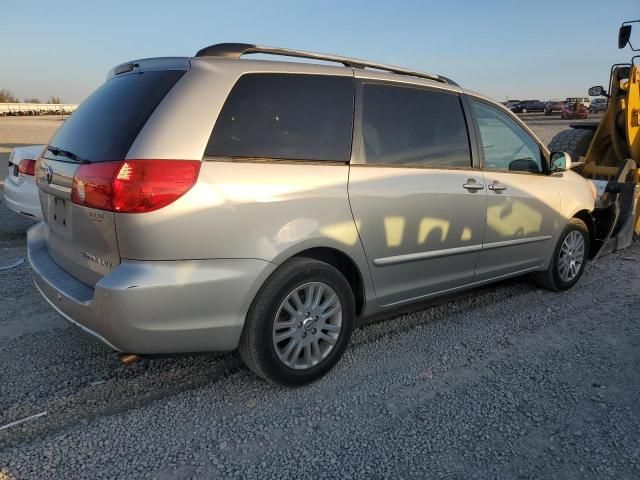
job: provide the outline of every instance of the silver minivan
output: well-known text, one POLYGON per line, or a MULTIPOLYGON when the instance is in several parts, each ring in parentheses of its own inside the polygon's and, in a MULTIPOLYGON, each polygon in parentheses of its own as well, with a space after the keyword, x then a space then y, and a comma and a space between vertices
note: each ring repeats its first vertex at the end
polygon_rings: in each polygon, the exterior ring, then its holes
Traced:
POLYGON ((596 192, 589 182, 570 170, 571 159, 561 152, 551 154, 529 129, 500 104, 463 89, 445 77, 351 58, 243 44, 218 44, 203 49, 191 58, 160 58, 137 60, 114 67, 107 79, 58 130, 35 167, 44 220, 28 231, 28 251, 38 290, 60 314, 120 352, 139 355, 238 350, 248 367, 269 381, 293 385, 311 381, 325 374, 342 356, 355 324, 361 319, 408 304, 514 276, 535 272, 539 284, 554 290, 568 289, 580 278, 589 255, 594 229, 592 214, 596 192), (249 52, 307 58, 305 63, 240 58, 249 52), (343 65, 312 64, 309 58, 343 65))

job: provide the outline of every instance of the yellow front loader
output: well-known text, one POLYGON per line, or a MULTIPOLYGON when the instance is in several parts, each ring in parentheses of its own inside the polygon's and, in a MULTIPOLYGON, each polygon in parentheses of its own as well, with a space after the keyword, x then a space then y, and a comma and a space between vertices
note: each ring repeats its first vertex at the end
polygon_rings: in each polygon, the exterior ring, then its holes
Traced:
MULTIPOLYGON (((600 123, 573 123, 570 129, 558 133, 550 142, 549 149, 569 153, 576 162, 574 170, 594 182, 597 191, 596 208, 594 212, 593 251, 591 255, 597 257, 630 246, 634 233, 640 236, 640 66, 634 62, 640 59, 640 55, 634 55, 629 64, 616 64, 612 66, 608 92, 601 86, 591 87, 588 92, 590 96, 604 96, 608 98, 608 106, 600 123)), ((623 22, 619 30, 618 47, 623 49, 628 45, 632 51, 640 51, 630 43, 632 25, 640 21, 623 22)))

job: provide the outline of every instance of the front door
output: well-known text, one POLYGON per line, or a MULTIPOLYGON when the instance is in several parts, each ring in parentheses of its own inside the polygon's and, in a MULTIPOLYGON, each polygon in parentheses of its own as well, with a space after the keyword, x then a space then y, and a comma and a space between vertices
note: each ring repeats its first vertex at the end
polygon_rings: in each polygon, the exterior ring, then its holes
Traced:
POLYGON ((368 260, 376 294, 381 305, 392 305, 446 291, 472 282, 475 267, 481 247, 486 207, 486 190, 481 170, 472 168, 469 138, 459 95, 448 91, 404 86, 397 84, 370 82, 365 80, 358 83, 358 103, 353 157, 349 181, 349 196, 354 217, 368 260))
POLYGON ((483 247, 476 270, 476 280, 479 281, 525 271, 541 266, 548 257, 559 232, 565 223, 560 213, 560 193, 556 182, 548 175, 540 147, 527 131, 507 114, 484 102, 472 100, 472 110, 478 126, 483 156, 483 171, 488 190, 487 199, 486 226, 483 241, 483 247))

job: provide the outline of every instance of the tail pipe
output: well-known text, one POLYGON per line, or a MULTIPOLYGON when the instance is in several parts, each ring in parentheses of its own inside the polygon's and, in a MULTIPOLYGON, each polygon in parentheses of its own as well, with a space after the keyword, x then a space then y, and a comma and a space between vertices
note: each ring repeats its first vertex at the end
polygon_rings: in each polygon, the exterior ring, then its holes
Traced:
POLYGON ((141 360, 143 358, 138 355, 129 353, 121 353, 119 356, 119 360, 122 364, 127 365, 135 363, 141 360))

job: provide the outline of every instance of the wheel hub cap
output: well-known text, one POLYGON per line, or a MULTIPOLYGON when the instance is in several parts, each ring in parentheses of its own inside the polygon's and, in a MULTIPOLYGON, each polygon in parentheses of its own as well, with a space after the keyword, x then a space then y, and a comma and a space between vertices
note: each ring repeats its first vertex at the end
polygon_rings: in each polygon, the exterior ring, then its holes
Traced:
POLYGON ((307 318, 303 323, 303 327, 305 332, 310 332, 313 330, 315 323, 311 318, 307 318))

